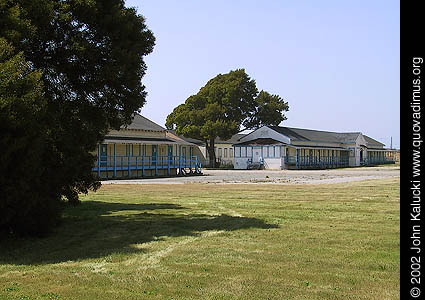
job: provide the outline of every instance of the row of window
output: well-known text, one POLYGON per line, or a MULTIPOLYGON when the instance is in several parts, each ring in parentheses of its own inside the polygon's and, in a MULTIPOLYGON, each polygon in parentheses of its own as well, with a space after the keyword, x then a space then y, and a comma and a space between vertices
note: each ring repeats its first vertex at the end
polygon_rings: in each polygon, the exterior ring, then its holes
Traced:
POLYGON ((338 151, 334 150, 322 149, 300 149, 299 151, 299 155, 302 156, 328 156, 330 157, 339 156, 338 151))
MULTIPOLYGON (((235 157, 253 157, 274 158, 279 158, 284 156, 283 146, 260 146, 256 147, 235 147, 235 157)), ((300 156, 311 156, 309 155, 316 156, 339 156, 338 152, 333 150, 323 149, 299 149, 296 153, 300 156)), ((286 156, 289 156, 289 148, 286 148, 286 156)))
MULTIPOLYGON (((234 155, 233 148, 224 148, 218 147, 220 148, 215 147, 215 152, 217 157, 220 158, 233 158, 234 155)), ((207 159, 208 157, 208 153, 206 153, 207 159)))
MULTIPOLYGON (((218 148, 218 152, 217 154, 219 158, 233 158, 233 148, 218 148)), ((216 150, 217 152, 217 147, 216 150)))
MULTIPOLYGON (((257 147, 247 146, 234 147, 234 156, 238 158, 241 157, 252 157, 275 158, 284 157, 284 146, 259 146, 257 147)), ((299 149, 296 153, 300 156, 326 156, 333 157, 344 156, 348 156, 348 153, 343 151, 326 149, 299 149)), ((224 148, 224 156, 222 156, 223 153, 221 148, 218 148, 218 157, 223 158, 227 158, 227 148, 224 148)), ((233 149, 229 147, 230 153, 229 157, 233 157, 233 149)), ((289 156, 289 148, 286 148, 286 156, 289 156)), ((351 157, 354 154, 350 151, 351 157)), ((296 155, 295 153, 292 155, 296 155)), ((217 155, 217 148, 216 153, 217 155)))
MULTIPOLYGON (((134 156, 143 156, 147 155, 152 156, 158 156, 156 155, 164 156, 168 155, 169 156, 178 155, 178 150, 176 146, 175 148, 171 145, 166 145, 162 146, 141 144, 136 145, 132 144, 117 144, 115 150, 117 155, 134 156), (150 147, 148 152, 147 147, 150 147)), ((114 144, 101 144, 99 150, 101 156, 114 156, 114 144)), ((186 146, 182 146, 180 151, 182 156, 185 157, 186 153, 192 155, 192 147, 188 147, 188 151, 186 151, 186 146)))
POLYGON ((258 146, 260 147, 235 147, 235 157, 255 157, 272 158, 276 158, 283 157, 283 155, 282 146, 262 146, 264 147, 258 146))

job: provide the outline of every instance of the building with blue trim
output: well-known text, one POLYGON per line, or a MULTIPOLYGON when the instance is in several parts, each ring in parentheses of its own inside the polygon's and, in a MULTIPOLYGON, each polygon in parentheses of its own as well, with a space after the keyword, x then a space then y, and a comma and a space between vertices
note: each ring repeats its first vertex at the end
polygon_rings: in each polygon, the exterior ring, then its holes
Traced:
POLYGON ((201 174, 201 163, 198 157, 195 153, 197 146, 182 139, 170 133, 164 128, 148 119, 136 113, 131 124, 118 130, 111 130, 105 137, 104 141, 98 145, 97 154, 97 160, 92 170, 100 179, 125 178, 135 178, 197 174, 201 174))
POLYGON ((269 169, 319 169, 381 164, 388 163, 394 163, 394 156, 395 150, 389 149, 385 149, 383 144, 359 132, 342 133, 275 126, 264 126, 239 139, 237 143, 233 144, 234 150, 234 165, 235 169, 249 169, 253 167, 263 167, 269 169))

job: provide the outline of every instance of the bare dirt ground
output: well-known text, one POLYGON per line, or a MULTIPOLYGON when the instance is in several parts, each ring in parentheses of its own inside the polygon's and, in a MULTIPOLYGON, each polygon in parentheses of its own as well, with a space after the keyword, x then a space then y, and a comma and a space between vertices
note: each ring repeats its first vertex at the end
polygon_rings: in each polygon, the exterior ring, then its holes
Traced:
POLYGON ((369 167, 353 168, 320 170, 203 170, 204 176, 198 176, 177 177, 169 178, 140 179, 124 180, 114 180, 102 181, 102 184, 178 184, 193 183, 216 184, 316 184, 335 183, 366 180, 373 179, 396 178, 400 176, 400 166, 384 166, 382 167, 369 167))

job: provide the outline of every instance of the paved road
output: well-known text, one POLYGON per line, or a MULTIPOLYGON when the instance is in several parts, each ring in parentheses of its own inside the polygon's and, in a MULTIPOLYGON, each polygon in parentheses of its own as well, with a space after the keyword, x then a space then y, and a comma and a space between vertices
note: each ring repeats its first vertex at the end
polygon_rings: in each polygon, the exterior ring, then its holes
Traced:
POLYGON ((114 180, 102 181, 102 184, 178 184, 193 183, 216 184, 310 184, 314 184, 333 183, 355 181, 370 179, 392 178, 396 178, 400 176, 400 170, 399 166, 386 166, 382 167, 370 167, 323 170, 203 170, 204 176, 197 176, 145 179, 121 180, 114 180))

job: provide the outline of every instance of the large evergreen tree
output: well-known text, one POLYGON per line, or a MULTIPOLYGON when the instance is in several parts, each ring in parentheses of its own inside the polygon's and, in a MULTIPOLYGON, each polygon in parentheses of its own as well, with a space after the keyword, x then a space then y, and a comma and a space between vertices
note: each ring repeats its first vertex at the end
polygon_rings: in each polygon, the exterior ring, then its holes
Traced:
POLYGON ((282 121, 286 119, 284 112, 289 110, 288 103, 283 100, 280 96, 271 94, 264 91, 258 92, 255 81, 248 76, 244 69, 238 69, 225 74, 219 74, 208 82, 197 94, 189 97, 184 104, 177 106, 167 118, 166 123, 167 128, 176 130, 177 133, 188 137, 199 139, 205 141, 207 151, 209 155, 209 165, 215 168, 216 162, 214 147, 214 142, 217 137, 224 139, 228 139, 233 135, 246 129, 251 129, 258 128, 264 125, 279 125, 282 121))
POLYGON ((147 70, 143 58, 153 50, 154 36, 146 26, 143 16, 138 15, 135 9, 125 7, 123 0, 0 0, 1 75, 0 80, 0 122, 1 126, 0 149, 7 149, 6 154, 1 154, 0 175, 0 230, 24 233, 41 233, 54 223, 45 220, 58 220, 61 202, 67 200, 72 203, 78 203, 78 193, 98 188, 99 184, 91 172, 95 158, 91 153, 109 130, 131 122, 132 115, 144 105, 146 93, 141 80, 147 70), (40 110, 31 110, 34 105, 40 110))

